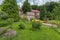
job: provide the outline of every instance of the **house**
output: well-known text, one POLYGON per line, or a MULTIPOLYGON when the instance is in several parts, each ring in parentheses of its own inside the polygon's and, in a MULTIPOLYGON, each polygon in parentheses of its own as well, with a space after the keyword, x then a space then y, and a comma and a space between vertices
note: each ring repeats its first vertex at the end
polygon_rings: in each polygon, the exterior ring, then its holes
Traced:
POLYGON ((27 20, 35 19, 39 19, 40 13, 40 11, 38 10, 33 10, 30 12, 25 13, 27 14, 23 13, 23 12, 19 6, 19 14, 20 18, 24 18, 22 17, 26 16, 27 20))
POLYGON ((40 11, 36 10, 32 10, 31 12, 27 12, 26 16, 27 14, 27 18, 28 20, 35 19, 39 19, 40 11))
POLYGON ((25 14, 20 10, 19 14, 21 19, 22 18, 25 16, 26 16, 27 20, 35 19, 39 19, 40 13, 41 12, 37 10, 33 10, 30 12, 28 12, 25 14))

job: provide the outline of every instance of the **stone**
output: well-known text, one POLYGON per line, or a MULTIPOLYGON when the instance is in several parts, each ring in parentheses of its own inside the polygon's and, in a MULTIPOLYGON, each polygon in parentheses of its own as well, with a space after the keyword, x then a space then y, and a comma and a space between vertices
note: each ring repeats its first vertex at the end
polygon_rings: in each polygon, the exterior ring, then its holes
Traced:
POLYGON ((9 29, 8 29, 6 33, 3 34, 3 37, 13 37, 17 35, 17 32, 15 30, 9 29))
POLYGON ((1 27, 0 30, 0 32, 4 31, 6 29, 1 27))

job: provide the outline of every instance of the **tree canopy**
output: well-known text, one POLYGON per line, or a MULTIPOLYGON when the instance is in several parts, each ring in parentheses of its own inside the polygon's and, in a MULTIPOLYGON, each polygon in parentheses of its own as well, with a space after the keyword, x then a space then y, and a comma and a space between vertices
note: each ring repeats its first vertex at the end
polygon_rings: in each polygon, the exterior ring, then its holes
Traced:
POLYGON ((60 2, 48 2, 46 3, 45 4, 40 6, 36 5, 32 5, 32 9, 35 9, 40 10, 40 19, 45 20, 47 18, 49 18, 51 20, 55 20, 56 19, 60 20, 59 16, 60 18, 60 2))
POLYGON ((22 9, 24 13, 31 11, 32 8, 31 7, 30 2, 29 4, 28 0, 26 0, 23 4, 22 9))
POLYGON ((9 15, 9 17, 14 19, 14 21, 20 20, 19 19, 19 15, 18 17, 19 12, 17 2, 16 4, 16 0, 4 0, 3 4, 2 5, 2 9, 1 10, 9 15))

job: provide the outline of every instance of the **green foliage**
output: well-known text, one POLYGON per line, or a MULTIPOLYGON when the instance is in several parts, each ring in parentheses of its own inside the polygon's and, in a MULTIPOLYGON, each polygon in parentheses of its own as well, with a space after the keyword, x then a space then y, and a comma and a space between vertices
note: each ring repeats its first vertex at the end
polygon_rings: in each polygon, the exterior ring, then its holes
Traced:
POLYGON ((40 28, 42 24, 39 22, 34 22, 36 21, 32 22, 32 28, 35 29, 40 29, 40 28))
POLYGON ((25 25, 22 23, 20 24, 18 29, 25 29, 25 25))
POLYGON ((7 14, 9 15, 9 17, 14 19, 14 21, 18 21, 19 19, 18 13, 19 13, 18 7, 16 1, 17 0, 4 0, 3 4, 2 5, 2 9, 1 10, 7 14))
POLYGON ((42 20, 46 20, 47 16, 50 20, 57 20, 55 19, 59 20, 60 14, 60 10, 59 3, 55 2, 49 2, 51 3, 47 2, 46 4, 39 6, 40 9, 38 10, 42 11, 40 13, 40 19, 42 20))
POLYGON ((0 27, 3 27, 8 25, 10 24, 6 21, 2 22, 0 22, 0 27))
POLYGON ((29 12, 31 11, 31 7, 29 2, 28 4, 28 0, 26 0, 23 5, 22 8, 22 9, 24 13, 29 12))
POLYGON ((37 5, 33 5, 31 6, 33 10, 38 10, 39 8, 39 6, 37 5))
POLYGON ((27 20, 27 17, 25 16, 21 19, 23 20, 27 20))
POLYGON ((40 6, 34 5, 30 6, 32 7, 32 9, 36 10, 40 10, 40 19, 42 20, 46 20, 48 18, 51 20, 57 20, 55 19, 60 20, 59 16, 60 18, 60 5, 59 7, 60 3, 56 2, 48 2, 45 4, 40 6))
POLYGON ((13 19, 11 18, 10 18, 6 20, 0 20, 0 27, 2 27, 10 25, 13 23, 13 19))
MULTIPOLYGON (((46 7, 47 11, 49 11, 52 12, 55 7, 55 6, 58 6, 58 3, 57 2, 50 2, 49 5, 47 5, 47 7, 46 7)), ((48 4, 48 3, 47 3, 48 4)), ((46 5, 46 4, 45 4, 46 5)))
POLYGON ((55 20, 60 20, 60 10, 56 5, 55 8, 54 7, 53 12, 54 16, 53 16, 55 20))
POLYGON ((9 18, 8 14, 4 13, 6 12, 0 11, 0 20, 5 20, 9 18))
MULTIPOLYGON (((24 30, 18 30, 18 26, 21 22, 22 21, 18 22, 14 22, 13 25, 13 29, 16 30, 17 34, 17 36, 12 38, 13 39, 7 38, 9 37, 5 38, 4 38, 0 36, 0 40, 47 40, 45 39, 50 40, 60 40, 60 34, 59 34, 55 31, 53 30, 55 29, 53 29, 48 26, 43 26, 42 24, 41 29, 42 30, 32 31, 30 30, 31 26, 31 25, 32 24, 27 22, 26 27, 24 30), (48 27, 49 27, 49 28, 48 29, 48 27)), ((60 31, 60 28, 57 30, 60 31)), ((22 22, 24 23, 23 20, 22 22)), ((5 28, 5 27, 4 26, 4 28, 5 28)))

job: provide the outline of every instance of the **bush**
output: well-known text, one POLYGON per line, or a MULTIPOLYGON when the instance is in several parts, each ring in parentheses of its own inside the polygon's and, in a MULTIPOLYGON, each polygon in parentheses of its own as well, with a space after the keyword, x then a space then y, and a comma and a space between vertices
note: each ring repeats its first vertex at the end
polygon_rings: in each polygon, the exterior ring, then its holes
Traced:
POLYGON ((39 22, 34 21, 33 23, 32 21, 32 28, 36 29, 40 29, 40 28, 42 24, 39 22))
POLYGON ((27 20, 27 17, 25 16, 21 19, 23 20, 27 20))
POLYGON ((0 23, 0 27, 2 27, 10 25, 13 23, 13 19, 11 18, 10 18, 6 20, 0 20, 1 22, 0 23))
POLYGON ((1 19, 5 20, 9 18, 8 15, 9 14, 4 13, 6 12, 0 11, 0 19, 1 19))
POLYGON ((0 27, 7 26, 9 23, 6 21, 2 22, 0 22, 0 27))
POLYGON ((24 24, 20 24, 18 29, 25 29, 25 25, 24 24))
POLYGON ((35 18, 31 18, 30 21, 33 21, 34 19, 35 18))
POLYGON ((8 20, 7 18, 7 22, 10 24, 11 24, 15 21, 14 20, 13 18, 9 18, 8 20))
POLYGON ((26 16, 24 16, 21 20, 21 21, 26 22, 27 20, 26 16))

